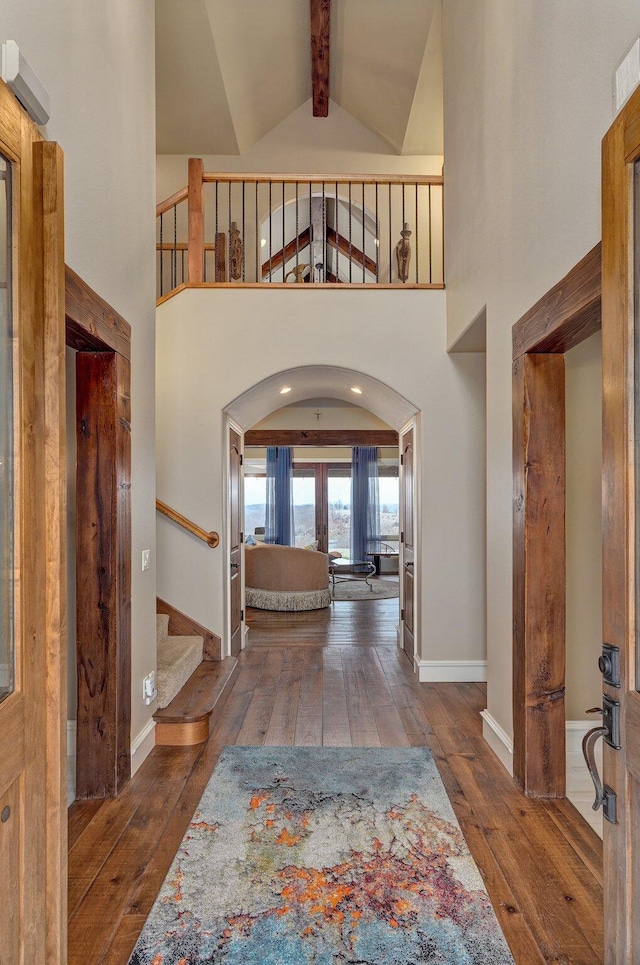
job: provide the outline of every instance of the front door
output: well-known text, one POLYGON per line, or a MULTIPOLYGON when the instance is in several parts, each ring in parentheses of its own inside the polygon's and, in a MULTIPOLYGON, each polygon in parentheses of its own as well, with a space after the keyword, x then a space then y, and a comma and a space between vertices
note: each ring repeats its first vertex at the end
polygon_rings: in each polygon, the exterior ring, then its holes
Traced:
POLYGON ((242 442, 241 437, 234 429, 229 428, 229 466, 230 488, 229 501, 230 534, 229 553, 230 577, 231 655, 236 657, 242 649, 242 552, 241 507, 242 442))
POLYGON ((414 540, 414 431, 412 427, 404 432, 401 437, 402 509, 402 548, 403 613, 402 626, 402 645, 408 657, 413 663, 415 651, 414 634, 414 595, 415 585, 414 562, 415 555, 414 540))
POLYGON ((57 145, 46 143, 5 86, 0 81, 0 561, 0 889, 0 959, 4 962, 61 964, 66 961, 66 757, 64 731, 66 727, 65 606, 64 396, 65 366, 62 157, 57 145))
POLYGON ((604 820, 604 879, 605 965, 640 964, 640 716, 640 653, 638 623, 640 615, 640 548, 638 507, 640 492, 640 93, 638 89, 614 123, 603 142, 603 220, 602 273, 603 392, 603 642, 618 649, 609 652, 609 660, 620 658, 619 682, 614 667, 601 663, 610 682, 603 685, 603 693, 614 702, 612 711, 620 715, 619 749, 604 743, 604 781, 610 820, 604 820))

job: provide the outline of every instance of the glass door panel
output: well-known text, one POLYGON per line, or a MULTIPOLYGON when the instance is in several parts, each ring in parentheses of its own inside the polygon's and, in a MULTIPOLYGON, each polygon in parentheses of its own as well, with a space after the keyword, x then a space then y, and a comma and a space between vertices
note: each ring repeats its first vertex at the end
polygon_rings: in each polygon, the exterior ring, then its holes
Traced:
POLYGON ((340 552, 344 558, 351 558, 351 469, 350 466, 328 468, 328 548, 329 552, 340 552))
POLYGON ((14 476, 13 377, 13 340, 11 294, 11 203, 10 164, 0 156, 0 548, 2 569, 0 576, 0 702, 14 690, 15 672, 14 603, 14 476))
POLYGON ((307 547, 318 539, 316 520, 316 475, 314 465, 307 468, 294 468, 292 482, 294 510, 295 545, 299 547, 307 547))

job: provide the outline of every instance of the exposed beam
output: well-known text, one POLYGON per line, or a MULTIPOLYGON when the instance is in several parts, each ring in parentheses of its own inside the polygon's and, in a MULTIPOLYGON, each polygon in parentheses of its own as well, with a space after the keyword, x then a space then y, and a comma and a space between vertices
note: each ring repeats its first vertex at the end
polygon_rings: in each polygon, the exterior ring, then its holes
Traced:
POLYGON ((514 324, 512 332, 514 361, 525 353, 546 354, 564 353, 601 329, 601 243, 598 243, 579 263, 514 324))
POLYGON ((398 433, 394 430, 266 430, 250 430, 245 433, 244 440, 245 446, 292 446, 296 447, 309 446, 317 447, 332 446, 350 447, 359 446, 393 447, 398 445, 398 433))
POLYGON ((72 269, 65 265, 65 291, 66 345, 78 351, 115 351, 126 359, 130 358, 131 327, 128 322, 120 315, 83 280, 72 269))
POLYGON ((331 227, 327 227, 327 243, 346 257, 363 267, 373 275, 377 277, 377 266, 375 261, 368 256, 364 255, 362 251, 351 243, 343 236, 339 234, 331 227))
POLYGON ((283 250, 281 249, 277 252, 268 260, 262 264, 262 278, 266 277, 269 273, 280 267, 295 255, 297 249, 299 253, 310 244, 310 229, 307 228, 299 234, 297 239, 294 239, 285 246, 283 258, 283 250))
POLYGON ((313 117, 327 117, 329 104, 330 32, 330 0, 310 0, 311 20, 311 58, 313 113, 313 117))

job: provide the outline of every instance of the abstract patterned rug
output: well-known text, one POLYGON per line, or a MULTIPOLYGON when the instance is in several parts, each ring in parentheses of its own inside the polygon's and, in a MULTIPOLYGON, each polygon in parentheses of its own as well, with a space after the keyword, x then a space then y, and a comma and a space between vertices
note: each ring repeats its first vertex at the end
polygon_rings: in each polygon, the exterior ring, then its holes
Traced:
POLYGON ((479 873, 466 845, 432 757, 426 748, 394 748, 227 747, 223 752, 132 955, 129 965, 305 965, 418 965, 514 965, 479 873))

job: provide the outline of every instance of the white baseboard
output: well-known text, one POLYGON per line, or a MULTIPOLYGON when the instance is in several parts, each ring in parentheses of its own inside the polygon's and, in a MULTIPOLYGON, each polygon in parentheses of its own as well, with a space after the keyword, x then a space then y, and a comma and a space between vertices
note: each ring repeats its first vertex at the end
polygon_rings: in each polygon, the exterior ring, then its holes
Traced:
POLYGON ((509 774, 513 777, 513 743, 510 737, 487 710, 484 710, 480 713, 483 720, 483 737, 494 752, 509 774))
POLYGON ((452 661, 424 660, 414 657, 414 662, 419 675, 419 682, 484 682, 487 678, 487 660, 456 660, 452 661))
POLYGON ((599 726, 599 722, 596 723, 592 720, 568 720, 565 722, 566 742, 566 753, 582 753, 582 741, 585 734, 595 726, 599 726))
POLYGON ((155 745, 155 721, 151 718, 132 742, 131 749, 131 775, 133 776, 153 749, 155 745))

